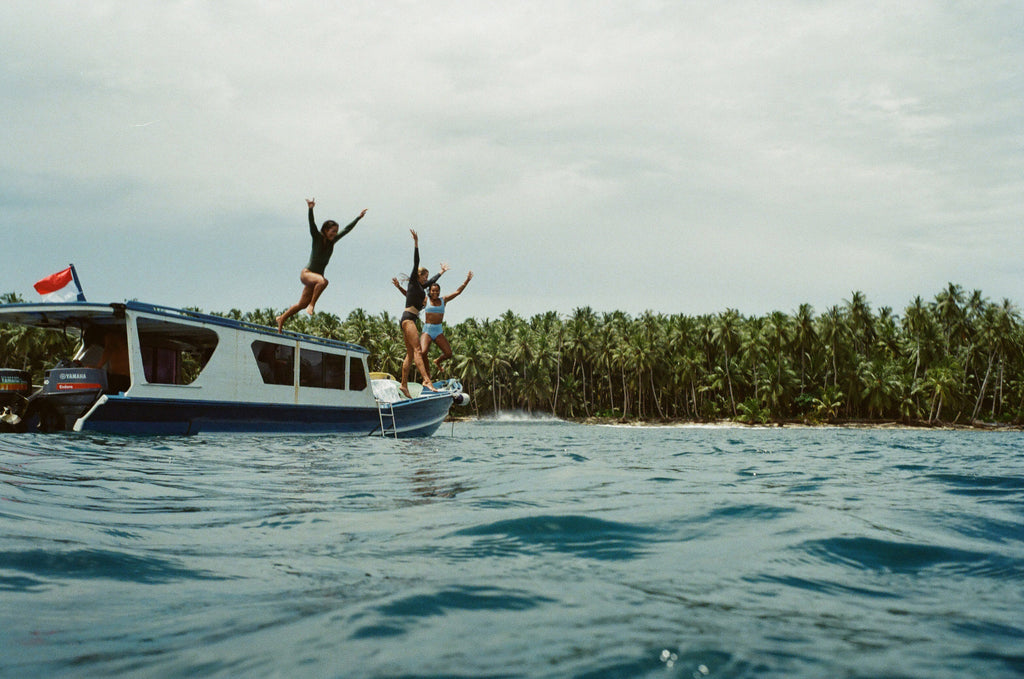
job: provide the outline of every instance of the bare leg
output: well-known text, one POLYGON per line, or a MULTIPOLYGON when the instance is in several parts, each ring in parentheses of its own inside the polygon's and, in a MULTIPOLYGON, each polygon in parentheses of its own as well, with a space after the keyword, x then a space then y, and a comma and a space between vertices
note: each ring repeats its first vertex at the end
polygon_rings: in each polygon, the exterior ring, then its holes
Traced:
POLYGON ((413 360, 413 355, 420 353, 417 344, 418 336, 415 321, 411 320, 405 320, 401 322, 401 328, 406 347, 406 353, 403 363, 402 369, 401 390, 407 397, 411 395, 408 390, 408 373, 413 360))
MULTIPOLYGON (((419 335, 414 321, 410 320, 402 321, 402 328, 407 350, 405 360, 407 361, 411 358, 415 363, 417 369, 420 373, 424 389, 431 391, 437 391, 432 384, 432 380, 426 366, 423 354, 418 343, 419 335)), ((402 387, 404 392, 408 395, 407 384, 408 371, 405 362, 403 362, 403 376, 402 387)))
POLYGON ((412 364, 412 360, 408 350, 403 361, 402 372, 401 390, 406 396, 410 396, 407 384, 409 370, 412 364))
POLYGON ((434 364, 439 371, 442 367, 441 364, 443 361, 451 359, 453 355, 449 342, 443 333, 437 337, 435 341, 437 345, 442 351, 442 355, 434 360, 434 364))
POLYGON ((321 295, 328 285, 327 279, 322 276, 310 272, 309 275, 310 279, 313 280, 313 285, 312 296, 307 308, 307 312, 312 316, 315 312, 315 306, 321 295))
POLYGON ((312 298, 313 292, 313 285, 305 285, 302 293, 299 302, 291 307, 276 318, 278 332, 282 332, 284 323, 291 317, 307 306, 312 298))
POLYGON ((437 390, 432 383, 432 379, 429 374, 424 356, 422 352, 416 351, 413 358, 416 362, 417 369, 419 370, 423 379, 422 385, 426 390, 436 392, 437 390))

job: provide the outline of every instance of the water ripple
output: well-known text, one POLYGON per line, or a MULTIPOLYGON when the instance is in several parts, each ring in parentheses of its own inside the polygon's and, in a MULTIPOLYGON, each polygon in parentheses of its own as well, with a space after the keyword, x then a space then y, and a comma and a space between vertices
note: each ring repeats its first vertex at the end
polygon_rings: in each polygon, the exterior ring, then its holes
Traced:
POLYGON ((1024 496, 1024 477, 1008 476, 990 476, 967 474, 958 474, 945 473, 929 475, 929 478, 939 481, 947 486, 946 492, 971 496, 1024 496))
POLYGON ((830 563, 842 564, 862 570, 908 574, 918 573, 930 570, 942 570, 947 572, 999 578, 1021 578, 1024 574, 1024 561, 1006 556, 947 547, 939 545, 898 542, 861 537, 853 538, 833 538, 806 543, 803 548, 806 552, 817 555, 830 563))
POLYGON ((148 557, 142 557, 116 551, 95 549, 82 549, 66 551, 49 551, 41 549, 0 552, 0 569, 13 570, 39 577, 55 579, 104 579, 152 584, 183 580, 223 579, 209 573, 185 568, 170 560, 148 557))
POLYGON ((645 553, 653 530, 642 526, 572 515, 559 516, 545 515, 498 521, 457 531, 455 535, 479 538, 473 548, 464 553, 467 558, 487 555, 506 556, 524 552, 556 552, 597 560, 629 560, 638 558, 645 553))
POLYGON ((500 612, 523 611, 554 601, 550 598, 515 590, 510 590, 494 587, 464 586, 445 589, 434 593, 402 596, 376 607, 368 614, 356 616, 356 620, 371 615, 383 617, 382 621, 357 628, 351 635, 354 639, 396 636, 405 633, 419 618, 439 617, 460 612, 500 612))

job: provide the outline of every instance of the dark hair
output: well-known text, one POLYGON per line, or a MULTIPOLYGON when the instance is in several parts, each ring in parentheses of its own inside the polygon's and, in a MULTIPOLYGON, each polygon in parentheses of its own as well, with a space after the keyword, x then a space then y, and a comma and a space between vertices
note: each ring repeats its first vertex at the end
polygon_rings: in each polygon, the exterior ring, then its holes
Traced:
POLYGON ((323 223, 320 232, 325 235, 327 230, 332 227, 338 228, 339 226, 337 222, 333 220, 328 220, 323 223))
POLYGON ((436 286, 439 290, 439 295, 440 293, 441 286, 438 282, 434 282, 434 283, 430 285, 428 289, 429 294, 429 290, 436 286))

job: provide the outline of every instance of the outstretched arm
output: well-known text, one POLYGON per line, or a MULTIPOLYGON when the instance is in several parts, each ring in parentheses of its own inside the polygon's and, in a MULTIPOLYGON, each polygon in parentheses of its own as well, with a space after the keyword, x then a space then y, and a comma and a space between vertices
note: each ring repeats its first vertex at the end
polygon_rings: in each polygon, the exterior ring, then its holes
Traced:
POLYGON ((362 211, 354 220, 338 233, 338 234, 333 240, 335 241, 341 238, 350 232, 361 219, 366 215, 367 209, 363 209, 362 211))
POLYGON ((315 198, 306 200, 308 207, 309 226, 311 235, 315 238, 319 235, 319 232, 315 222, 313 209, 315 205, 315 198))
POLYGON ((450 268, 447 263, 441 263, 440 267, 440 271, 427 281, 425 288, 429 290, 430 287, 435 284, 446 271, 450 268))
POLYGON ((466 279, 456 290, 456 291, 449 295, 444 297, 444 300, 446 304, 453 299, 459 296, 463 291, 473 277, 473 272, 469 271, 467 275, 466 279))
POLYGON ((410 229, 410 233, 412 234, 414 242, 414 260, 411 274, 410 275, 410 281, 416 280, 419 266, 418 236, 415 230, 410 229))
POLYGON ((407 294, 407 290, 403 288, 402 287, 397 277, 396 277, 392 279, 392 281, 394 285, 403 295, 403 296, 407 294))

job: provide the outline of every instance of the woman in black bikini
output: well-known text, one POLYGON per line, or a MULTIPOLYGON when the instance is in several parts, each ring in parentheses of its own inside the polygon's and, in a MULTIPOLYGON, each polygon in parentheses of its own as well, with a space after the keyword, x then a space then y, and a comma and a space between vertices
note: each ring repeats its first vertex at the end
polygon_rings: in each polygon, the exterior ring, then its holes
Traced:
POLYGON ((406 306, 401 317, 400 324, 406 347, 406 355, 403 363, 401 389, 406 396, 410 396, 408 389, 408 373, 413 360, 422 377, 424 389, 435 391, 420 345, 417 320, 426 297, 424 286, 430 287, 448 268, 446 264, 441 264, 441 271, 433 279, 429 279, 429 272, 424 268, 419 267, 418 234, 410 228, 414 241, 414 260, 406 294, 406 306))

